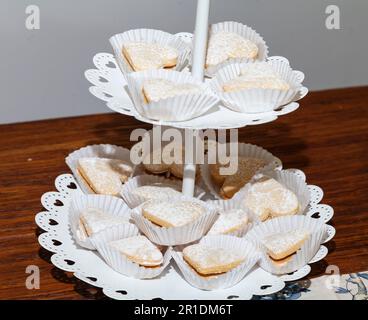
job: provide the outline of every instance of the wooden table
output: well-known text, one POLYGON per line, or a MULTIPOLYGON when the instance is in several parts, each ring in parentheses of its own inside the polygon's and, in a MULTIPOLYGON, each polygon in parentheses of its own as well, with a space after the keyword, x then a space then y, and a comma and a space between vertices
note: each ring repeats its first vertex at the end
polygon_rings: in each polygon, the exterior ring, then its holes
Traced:
MULTIPOLYGON (((37 229, 34 220, 35 213, 42 211, 40 198, 43 193, 53 190, 55 176, 69 171, 63 159, 72 151, 89 144, 107 143, 131 147, 129 136, 132 129, 150 127, 130 118, 117 114, 98 115, 6 125, 0 127, 0 299, 68 299, 105 298, 101 291, 83 283, 70 274, 56 268, 50 262, 50 253, 40 247, 37 241, 37 235, 42 231, 37 229), (41 281, 39 290, 27 290, 25 286, 26 275, 25 270, 28 265, 37 265, 40 269, 41 281)), ((335 215, 332 223, 338 231, 334 240, 328 244, 330 252, 326 259, 314 265, 310 277, 322 275, 325 271, 327 265, 337 265, 342 273, 347 273, 368 270, 368 87, 363 87, 310 93, 302 102, 299 110, 272 123, 254 127, 247 127, 239 131, 240 141, 252 143, 262 146, 281 158, 286 168, 299 168, 306 173, 308 183, 321 186, 325 193, 323 202, 334 207, 335 215)))

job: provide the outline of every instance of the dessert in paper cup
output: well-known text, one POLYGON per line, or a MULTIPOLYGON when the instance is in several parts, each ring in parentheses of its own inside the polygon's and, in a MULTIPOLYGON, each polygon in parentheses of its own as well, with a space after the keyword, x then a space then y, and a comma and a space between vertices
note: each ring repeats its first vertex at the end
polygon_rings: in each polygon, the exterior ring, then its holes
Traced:
POLYGON ((111 268, 120 273, 127 276, 139 279, 147 279, 154 278, 160 275, 168 265, 171 259, 171 248, 167 248, 162 255, 161 249, 152 244, 146 237, 139 235, 138 230, 130 225, 120 225, 105 230, 91 237, 91 241, 105 261, 111 268))
MULTIPOLYGON (((135 175, 159 175, 168 179, 174 182, 179 180, 178 179, 182 180, 184 175, 184 168, 186 152, 185 146, 175 141, 161 141, 161 146, 155 146, 155 143, 152 138, 152 131, 150 131, 148 136, 146 136, 139 142, 134 145, 131 149, 131 153, 132 157, 137 158, 139 163, 136 167, 135 171, 135 175), (146 149, 145 146, 148 141, 151 147, 146 149)), ((196 170, 196 182, 198 182, 198 178, 200 177, 199 170, 196 170)), ((197 149, 193 155, 194 160, 198 153, 197 149)), ((196 198, 201 198, 197 195, 201 195, 196 193, 196 198)), ((184 131, 180 131, 183 135, 184 135, 184 131)), ((197 192, 196 188, 194 192, 197 192)), ((205 191, 201 190, 201 193, 205 191)))
POLYGON ((211 77, 220 69, 232 63, 237 63, 257 61, 264 61, 268 55, 268 48, 262 37, 253 29, 239 22, 228 21, 214 24, 211 25, 209 33, 209 39, 206 58, 205 73, 207 76, 211 77))
POLYGON ((183 121, 195 118, 205 113, 217 104, 219 100, 218 98, 207 85, 193 78, 189 72, 183 72, 163 70, 149 70, 140 72, 130 73, 126 78, 129 92, 136 110, 143 116, 153 120, 166 121, 183 121))
POLYGON ((261 254, 253 244, 245 239, 227 235, 213 235, 203 237, 198 243, 185 247, 182 252, 174 250, 172 254, 175 261, 186 281, 195 287, 204 290, 212 290, 229 288, 235 285, 245 277, 248 272, 252 269, 260 258, 261 254))
MULTIPOLYGON (((130 208, 134 208, 140 205, 146 201, 153 199, 162 200, 167 200, 179 197, 182 197, 181 189, 182 183, 178 181, 174 181, 170 179, 165 178, 161 176, 153 175, 149 175, 144 175, 135 176, 122 186, 121 195, 130 208)), ((206 193, 203 190, 196 186, 194 196, 199 199, 206 193)))
POLYGON ((242 203, 241 205, 247 208, 252 214, 254 221, 262 222, 266 220, 283 216, 301 215, 305 213, 310 201, 310 192, 306 183, 303 178, 291 172, 283 170, 276 170, 258 174, 244 187, 235 195, 233 199, 242 203))
POLYGON ((254 224, 259 222, 259 220, 249 209, 245 207, 241 197, 228 200, 213 200, 207 201, 210 205, 214 207, 218 210, 219 216, 218 218, 212 226, 207 235, 229 235, 237 237, 242 237, 252 228, 254 224))
POLYGON ((212 89, 219 97, 225 106, 236 112, 245 113, 260 113, 269 112, 289 103, 300 99, 306 95, 308 91, 307 88, 302 86, 301 82, 305 76, 299 71, 295 71, 291 68, 287 59, 282 57, 270 57, 266 61, 260 62, 238 63, 230 64, 217 71, 213 78, 209 83, 212 89))
POLYGON ((259 263, 260 267, 269 272, 275 274, 284 274, 296 271, 306 265, 317 253, 327 234, 327 225, 307 216, 294 216, 282 217, 271 219, 256 226, 246 234, 245 239, 253 242, 262 253, 261 259, 259 263))
POLYGON ((160 245, 170 246, 186 244, 200 239, 210 228, 217 218, 217 212, 213 207, 198 199, 182 196, 183 197, 167 200, 151 200, 147 201, 138 207, 132 210, 132 219, 139 229, 144 234, 154 243, 160 245))
POLYGON ((69 209, 69 221, 70 227, 74 240, 81 246, 88 249, 94 250, 95 248, 90 239, 93 235, 98 233, 111 226, 120 225, 131 225, 130 229, 138 231, 138 230, 130 221, 131 215, 131 210, 122 199, 113 196, 97 195, 81 195, 83 194, 73 196, 69 209))
POLYGON ((69 154, 65 159, 66 163, 70 168, 80 187, 84 193, 91 194, 119 195, 120 190, 124 182, 125 182, 133 175, 135 167, 130 160, 130 152, 128 149, 114 145, 106 144, 101 144, 99 145, 92 145, 81 148, 69 154))
POLYGON ((186 67, 189 61, 191 49, 190 45, 179 37, 160 30, 148 29, 142 29, 130 30, 110 37, 110 43, 113 48, 115 57, 121 70, 124 75, 133 72, 151 69, 166 68, 180 71, 186 67))
MULTIPOLYGON (((217 199, 230 199, 257 173, 269 171, 282 168, 281 160, 276 157, 266 150, 261 147, 252 144, 238 143, 238 155, 239 161, 238 170, 235 175, 228 176, 220 174, 218 164, 209 164, 207 157, 205 163, 200 166, 200 171, 202 179, 204 183, 212 195, 217 199)), ((229 153, 230 147, 228 143, 226 146, 227 150, 227 156, 229 153)))

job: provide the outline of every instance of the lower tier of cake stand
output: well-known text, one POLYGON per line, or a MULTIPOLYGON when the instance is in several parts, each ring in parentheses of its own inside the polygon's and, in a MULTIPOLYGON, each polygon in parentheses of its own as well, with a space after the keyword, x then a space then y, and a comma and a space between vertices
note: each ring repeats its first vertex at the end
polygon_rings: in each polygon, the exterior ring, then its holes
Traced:
MULTIPOLYGON (((41 199, 42 205, 46 210, 36 214, 36 224, 45 231, 39 237, 39 242, 42 247, 53 253, 51 261, 56 267, 74 274, 74 276, 89 284, 103 289, 104 294, 114 299, 181 299, 185 300, 200 299, 251 299, 253 295, 265 295, 275 293, 283 289, 286 282, 300 279, 306 276, 312 268, 308 265, 292 273, 281 276, 272 275, 258 267, 254 267, 243 280, 231 288, 212 291, 205 291, 194 288, 183 279, 173 260, 166 270, 158 278, 147 280, 139 280, 127 277, 114 271, 102 259, 97 252, 85 249, 77 245, 73 239, 70 231, 68 215, 70 202, 73 195, 82 193, 82 192, 72 174, 62 174, 55 179, 56 191, 45 193, 41 199)), ((317 218, 326 223, 333 217, 333 209, 327 205, 319 204, 323 196, 322 190, 318 186, 309 185, 311 196, 311 201, 305 215, 312 216, 318 212, 317 218)), ((314 263, 324 258, 328 252, 327 248, 322 245, 315 256, 309 263, 314 263)), ((327 242, 332 239, 335 233, 335 229, 329 225, 327 242)), ((292 170, 299 175, 305 175, 299 170, 292 170)))

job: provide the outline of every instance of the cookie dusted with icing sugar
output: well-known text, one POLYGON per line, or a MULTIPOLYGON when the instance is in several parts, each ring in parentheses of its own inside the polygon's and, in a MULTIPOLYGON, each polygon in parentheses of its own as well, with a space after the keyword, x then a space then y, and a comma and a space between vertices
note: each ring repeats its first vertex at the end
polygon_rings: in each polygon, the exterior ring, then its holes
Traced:
POLYGON ((98 209, 92 208, 87 208, 81 212, 80 216, 79 227, 80 232, 88 237, 89 237, 98 232, 110 227, 117 225, 129 223, 129 221, 127 217, 118 216, 109 214, 102 211, 98 209))
POLYGON ((173 67, 176 66, 179 54, 178 50, 170 46, 158 44, 159 43, 132 42, 123 44, 122 53, 123 55, 130 65, 134 71, 140 71, 173 67))
POLYGON ((242 229, 246 227, 248 223, 248 216, 246 212, 240 209, 233 209, 226 212, 220 214, 218 218, 208 233, 208 235, 212 235, 229 234, 242 229))
POLYGON ((151 185, 141 186, 137 188, 132 191, 132 194, 139 196, 145 199, 145 200, 149 200, 156 199, 156 200, 163 199, 163 200, 168 199, 175 197, 181 196, 182 195, 180 191, 178 190, 177 186, 166 184, 154 184, 156 185, 151 185))
POLYGON ((142 213, 145 218, 158 225, 162 227, 178 227, 183 226, 192 222, 199 218, 203 214, 206 212, 206 209, 201 205, 195 202, 187 201, 172 201, 166 200, 162 201, 156 200, 152 200, 145 203, 142 208, 142 213))
POLYGON ((262 242, 266 249, 268 254, 272 259, 277 261, 285 258, 289 256, 299 250, 303 244, 309 237, 309 233, 301 230, 295 230, 288 232, 275 234, 263 238, 262 242))
POLYGON ((179 84, 169 80, 163 79, 150 79, 143 82, 142 92, 147 103, 156 102, 160 100, 169 98, 180 95, 200 93, 201 89, 199 85, 189 83, 179 84))
POLYGON ((263 180, 255 182, 250 188, 244 199, 245 206, 247 207, 263 221, 267 220, 268 218, 272 218, 290 215, 294 215, 299 211, 300 205, 297 196, 290 190, 285 187, 274 179, 267 178, 263 180))
POLYGON ((239 76, 232 79, 227 82, 223 85, 223 90, 226 92, 234 92, 247 89, 255 89, 253 88, 266 89, 287 90, 291 88, 288 83, 284 80, 281 77, 273 68, 271 65, 265 62, 255 62, 253 63, 249 63, 244 65, 241 70, 239 76))
POLYGON ((206 68, 208 67, 215 66, 228 60, 234 58, 242 58, 253 59, 257 58, 259 50, 255 43, 247 39, 236 33, 224 31, 221 31, 210 35, 206 59, 206 68))
POLYGON ((132 166, 121 160, 102 158, 89 157, 85 158, 79 158, 77 167, 78 171, 84 180, 95 193, 107 195, 118 195, 120 191, 122 184, 127 181, 132 174, 133 170, 132 166))
POLYGON ((144 236, 139 235, 110 242, 109 246, 120 252, 120 253, 133 262, 146 267, 155 267, 160 266, 163 262, 163 256, 160 250, 144 236))
POLYGON ((245 257, 239 253, 232 251, 228 249, 210 246, 198 243, 198 244, 191 245, 183 249, 183 258, 195 271, 201 275, 207 276, 212 275, 224 273, 229 271, 233 269, 245 261, 245 257))
POLYGON ((253 78, 251 79, 246 76, 240 76, 229 81, 223 85, 223 90, 226 92, 234 92, 249 89, 263 89, 286 90, 291 89, 287 82, 282 79, 278 78, 269 77, 265 78, 253 78))
POLYGON ((248 183, 257 172, 259 170, 267 164, 266 160, 256 158, 244 157, 238 157, 238 167, 236 173, 232 175, 226 175, 223 183, 220 190, 220 194, 223 198, 228 199, 232 198, 236 192, 238 192, 244 185, 248 183))

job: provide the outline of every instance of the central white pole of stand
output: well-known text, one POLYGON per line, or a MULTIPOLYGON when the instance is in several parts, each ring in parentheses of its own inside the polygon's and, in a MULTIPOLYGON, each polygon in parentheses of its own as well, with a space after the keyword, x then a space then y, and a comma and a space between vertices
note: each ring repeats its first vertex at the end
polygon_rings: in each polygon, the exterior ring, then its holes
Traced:
MULTIPOLYGON (((192 62, 192 76, 203 82, 205 60, 206 56, 207 41, 208 33, 208 22, 209 14, 210 0, 197 0, 197 8, 196 19, 193 42, 194 41, 193 47, 192 62)), ((184 195, 192 197, 194 195, 196 168, 195 164, 191 163, 186 163, 184 166, 183 180, 182 191, 184 195)))

